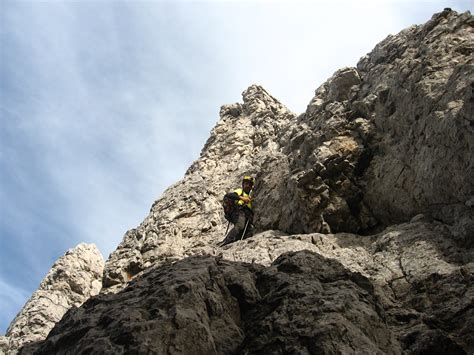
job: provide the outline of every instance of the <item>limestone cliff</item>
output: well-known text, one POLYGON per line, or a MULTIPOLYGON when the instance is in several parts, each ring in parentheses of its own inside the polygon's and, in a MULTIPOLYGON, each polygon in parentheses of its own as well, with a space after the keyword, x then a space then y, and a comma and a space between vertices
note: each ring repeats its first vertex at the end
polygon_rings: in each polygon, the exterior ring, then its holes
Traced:
POLYGON ((157 262, 199 254, 216 255, 220 251, 212 246, 225 233, 225 222, 222 217, 220 199, 224 192, 238 185, 242 174, 254 174, 257 179, 255 200, 261 206, 255 223, 259 230, 277 229, 288 233, 335 232, 368 233, 394 223, 406 221, 421 213, 449 225, 455 237, 467 246, 473 246, 470 236, 474 231, 471 208, 474 182, 473 155, 473 49, 472 15, 444 11, 422 26, 414 26, 386 39, 359 62, 357 68, 347 68, 340 70, 317 90, 305 113, 297 117, 259 86, 252 86, 243 93, 243 102, 221 107, 221 119, 214 129, 199 158, 189 169, 183 180, 169 188, 153 206, 149 215, 139 227, 128 232, 123 241, 107 262, 104 283, 105 287, 124 283, 136 274, 157 262))
POLYGON ((382 41, 353 68, 340 69, 317 89, 305 113, 296 116, 261 87, 254 84, 243 93, 243 102, 222 106, 218 122, 198 158, 187 171, 183 179, 166 190, 140 226, 129 231, 105 264, 102 292, 79 308, 70 310, 42 343, 38 343, 38 354, 63 353, 245 353, 443 353, 462 354, 474 352, 474 209, 474 19, 469 12, 461 14, 445 9, 424 25, 411 27, 382 41), (218 248, 226 228, 220 204, 223 193, 238 186, 242 175, 255 175, 256 234, 251 238, 218 248))
POLYGON ((51 269, 41 283, 37 290, 10 324, 5 337, 2 337, 0 352, 11 354, 26 344, 43 340, 54 326, 70 308, 81 306, 84 301, 98 294, 101 289, 102 278, 104 263, 102 256, 96 246, 92 244, 81 244, 67 252, 55 262, 51 269))

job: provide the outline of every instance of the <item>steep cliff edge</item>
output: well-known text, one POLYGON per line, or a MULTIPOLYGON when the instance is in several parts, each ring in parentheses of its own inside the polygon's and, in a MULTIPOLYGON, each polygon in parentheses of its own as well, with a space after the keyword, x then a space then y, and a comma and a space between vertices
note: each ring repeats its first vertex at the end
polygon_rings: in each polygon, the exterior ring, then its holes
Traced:
POLYGON ((474 158, 474 19, 469 12, 462 14, 445 10, 421 26, 413 26, 381 42, 353 68, 341 69, 318 88, 304 115, 293 114, 260 86, 252 85, 243 94, 243 102, 221 107, 220 119, 198 158, 180 181, 166 190, 140 226, 130 231, 105 263, 102 293, 67 313, 38 348, 38 353, 209 353, 347 353, 363 351, 370 353, 445 353, 462 354, 474 352, 474 158), (252 238, 218 248, 226 227, 220 204, 223 193, 239 185, 241 176, 255 175, 256 234, 252 238))
POLYGON ((359 62, 357 68, 347 68, 340 70, 317 90, 305 113, 297 117, 259 86, 252 86, 243 93, 243 102, 221 107, 221 116, 198 160, 190 167, 183 180, 169 188, 153 206, 149 215, 139 227, 128 232, 123 241, 107 262, 103 286, 120 285, 156 262, 199 254, 215 255, 220 251, 210 246, 223 237, 225 226, 219 201, 224 192, 238 185, 242 174, 256 175, 255 199, 260 207, 256 222, 257 230, 277 229, 286 233, 337 232, 367 233, 380 230, 390 224, 404 222, 420 213, 447 224, 461 244, 471 247, 474 225, 472 212, 474 184, 473 96, 472 19, 471 13, 459 14, 452 11, 444 11, 422 26, 414 26, 386 39, 359 62))
POLYGON ((50 331, 69 309, 80 306, 91 297, 97 295, 101 289, 102 277, 104 266, 104 261, 97 247, 93 244, 79 244, 56 261, 35 292, 15 318, 10 324, 5 337, 1 337, 0 353, 11 354, 24 345, 44 340, 50 331))

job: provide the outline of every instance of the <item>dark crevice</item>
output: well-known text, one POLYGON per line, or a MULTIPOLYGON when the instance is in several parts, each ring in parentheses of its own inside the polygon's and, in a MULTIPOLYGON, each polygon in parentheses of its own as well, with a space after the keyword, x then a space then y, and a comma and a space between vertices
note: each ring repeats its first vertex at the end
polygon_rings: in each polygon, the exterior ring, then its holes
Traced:
POLYGON ((374 156, 371 150, 369 149, 365 149, 360 156, 357 162, 354 171, 354 176, 359 177, 363 176, 366 171, 370 165, 371 162, 374 156))
POLYGON ((392 116, 396 111, 396 106, 394 102, 393 102, 388 105, 387 110, 388 116, 392 116))
POLYGON ((245 291, 242 285, 234 283, 235 284, 230 284, 226 286, 229 290, 231 294, 237 301, 239 305, 239 307, 242 313, 245 313, 251 309, 252 305, 248 300, 245 294, 245 291))

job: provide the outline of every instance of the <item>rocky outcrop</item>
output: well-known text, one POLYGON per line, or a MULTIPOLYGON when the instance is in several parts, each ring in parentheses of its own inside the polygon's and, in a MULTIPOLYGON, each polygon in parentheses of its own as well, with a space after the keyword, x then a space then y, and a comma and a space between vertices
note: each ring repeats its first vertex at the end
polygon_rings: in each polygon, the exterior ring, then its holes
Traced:
POLYGON ((338 71, 325 83, 319 87, 306 112, 288 126, 280 140, 285 154, 264 166, 263 179, 258 200, 271 208, 262 218, 263 228, 276 228, 290 232, 373 232, 375 227, 382 227, 408 220, 419 213, 429 215, 450 225, 457 224, 457 238, 467 244, 472 243, 473 226, 472 203, 474 188, 473 84, 474 76, 472 17, 470 13, 460 15, 452 11, 445 11, 436 15, 425 25, 411 27, 394 36, 389 36, 370 53, 361 59, 356 68, 346 68, 338 71), (285 207, 280 203, 282 194, 286 197, 285 207))
POLYGON ((7 354, 13 354, 21 347, 30 345, 32 350, 38 341, 44 340, 50 331, 69 309, 80 306, 83 302, 99 293, 101 286, 104 263, 102 256, 94 244, 79 244, 57 260, 36 291, 11 323, 3 340, 3 352, 7 354))
POLYGON ((424 25, 411 27, 382 41, 353 68, 340 69, 317 89, 305 113, 298 116, 290 112, 261 86, 253 85, 243 93, 243 102, 222 106, 218 122, 198 158, 187 171, 183 179, 166 190, 140 226, 129 231, 105 264, 102 293, 76 309, 71 309, 40 346, 39 353, 264 353, 436 353, 465 354, 474 352, 474 244, 473 93, 474 71, 474 20, 469 12, 461 14, 445 9, 424 25), (242 175, 255 175, 254 199, 256 235, 218 249, 217 244, 224 236, 226 225, 220 203, 224 192, 239 186, 242 175))
MULTIPOLYGON (((450 224, 470 209, 466 204, 472 197, 474 189, 474 169, 473 164, 474 142, 473 138, 474 112, 473 84, 474 78, 474 61, 473 56, 474 42, 472 30, 474 21, 470 13, 459 15, 451 11, 444 11, 420 28, 409 28, 396 37, 390 37, 378 45, 370 55, 359 62, 358 68, 367 83, 361 89, 358 97, 366 97, 370 91, 375 95, 373 122, 376 128, 374 144, 370 146, 374 158, 368 169, 364 200, 373 207, 377 217, 387 222, 405 219, 418 213, 427 213, 444 222, 450 224)), ((470 234, 474 231, 471 223, 470 234)))
POLYGON ((364 236, 349 234, 318 234, 286 235, 282 232, 268 231, 227 246, 219 257, 199 256, 152 268, 130 282, 126 288, 116 294, 103 294, 90 300, 83 307, 71 311, 53 331, 40 349, 39 354, 67 352, 125 353, 131 351, 142 353, 169 353, 218 354, 271 352, 278 353, 352 353, 361 351, 374 354, 425 353, 465 354, 474 351, 473 315, 474 273, 473 255, 456 246, 444 224, 418 221, 390 227, 378 235, 364 236))
POLYGON ((87 302, 81 309, 70 312, 39 350, 38 354, 48 354, 62 352, 76 353, 79 349, 85 352, 108 353, 124 353, 128 352, 149 353, 219 354, 272 352, 279 353, 353 352, 357 349, 365 349, 372 353, 397 353, 397 348, 385 323, 385 317, 373 288, 365 277, 350 272, 337 262, 306 251, 292 254, 283 254, 271 267, 265 268, 256 264, 236 263, 210 257, 191 257, 171 265, 165 265, 150 271, 130 283, 127 288, 115 295, 104 295, 87 302), (352 307, 346 306, 350 299, 352 307))
POLYGON ((150 214, 138 228, 128 232, 123 241, 107 262, 104 283, 105 288, 123 285, 135 275, 157 262, 204 253, 214 255, 219 251, 208 247, 223 237, 226 223, 221 214, 220 198, 226 191, 239 185, 239 180, 243 174, 256 175, 255 199, 260 207, 255 223, 258 230, 278 229, 287 233, 341 232, 368 233, 380 230, 391 224, 405 221, 421 213, 450 225, 457 231, 453 236, 471 247, 474 228, 472 207, 474 191, 473 144, 473 100, 472 17, 470 13, 460 14, 445 10, 423 26, 414 26, 384 40, 354 68, 341 69, 317 90, 305 113, 297 117, 259 86, 252 86, 243 93, 243 102, 221 107, 220 118, 199 158, 188 170, 183 180, 170 187, 152 207, 150 214))
POLYGON ((178 260, 184 257, 203 254, 217 255, 218 248, 212 246, 223 238, 226 228, 225 220, 222 215, 221 198, 229 190, 239 186, 242 174, 255 175, 264 159, 278 153, 280 147, 276 142, 276 138, 295 116, 261 87, 253 85, 243 93, 243 104, 224 105, 220 111, 221 119, 214 128, 199 158, 188 170, 183 180, 167 189, 159 200, 154 203, 149 215, 139 227, 128 232, 116 251, 112 253, 106 264, 104 276, 104 287, 109 289, 120 288, 133 277, 150 266, 170 260, 178 260))

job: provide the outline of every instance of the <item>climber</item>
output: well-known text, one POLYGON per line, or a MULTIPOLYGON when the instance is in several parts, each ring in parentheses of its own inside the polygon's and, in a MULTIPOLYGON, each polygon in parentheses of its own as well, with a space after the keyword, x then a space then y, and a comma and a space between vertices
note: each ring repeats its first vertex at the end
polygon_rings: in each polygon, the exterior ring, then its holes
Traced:
POLYGON ((254 178, 250 176, 244 176, 242 182, 242 188, 237 189, 225 195, 223 201, 223 205, 226 219, 234 225, 231 231, 226 236, 219 246, 223 246, 241 239, 247 238, 252 235, 252 223, 253 219, 252 200, 252 190, 254 183, 254 178))

